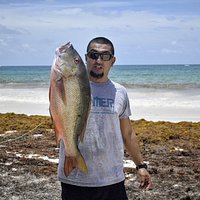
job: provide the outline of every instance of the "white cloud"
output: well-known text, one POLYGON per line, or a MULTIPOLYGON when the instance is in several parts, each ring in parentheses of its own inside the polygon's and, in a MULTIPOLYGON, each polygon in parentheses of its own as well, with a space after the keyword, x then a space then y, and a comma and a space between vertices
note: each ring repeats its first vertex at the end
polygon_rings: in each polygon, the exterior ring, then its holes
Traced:
MULTIPOLYGON (((143 1, 113 1, 75 1, 72 3, 61 3, 61 1, 46 0, 35 3, 4 5, 0 7, 0 48, 5 44, 11 45, 17 52, 21 48, 31 53, 36 57, 37 51, 44 55, 42 61, 38 58, 37 62, 45 62, 49 62, 48 54, 54 51, 55 46, 59 43, 68 40, 75 42, 75 45, 82 54, 84 53, 86 44, 91 37, 102 35, 109 37, 114 41, 119 63, 129 62, 133 62, 133 56, 137 55, 140 60, 140 55, 145 54, 145 59, 137 62, 152 62, 153 57, 159 58, 158 63, 169 61, 168 55, 177 54, 177 62, 182 61, 184 57, 191 56, 188 52, 184 51, 180 52, 180 48, 198 49, 200 41, 200 15, 195 12, 190 14, 187 9, 187 13, 180 12, 168 12, 167 7, 161 7, 162 3, 153 0, 153 4, 147 3, 143 1), (126 54, 126 59, 122 56, 126 54), (152 7, 159 5, 160 7, 152 7)), ((199 52, 191 50, 191 54, 200 54, 199 52)), ((195 57, 200 59, 200 55, 195 57)), ((34 61, 30 59, 30 64, 34 61)), ((0 57, 1 61, 5 58, 0 57)), ((169 1, 168 5, 173 3, 169 1)), ((194 62, 200 62, 195 59, 194 62)), ((9 55, 9 50, 5 50, 7 51, 9 55)))
POLYGON ((173 49, 169 49, 163 48, 165 49, 161 49, 161 53, 168 54, 174 54, 178 53, 178 51, 173 49))
POLYGON ((0 47, 3 46, 7 46, 7 44, 5 40, 1 39, 0 40, 0 47))
POLYGON ((171 43, 172 45, 176 45, 177 43, 177 41, 172 41, 171 43))

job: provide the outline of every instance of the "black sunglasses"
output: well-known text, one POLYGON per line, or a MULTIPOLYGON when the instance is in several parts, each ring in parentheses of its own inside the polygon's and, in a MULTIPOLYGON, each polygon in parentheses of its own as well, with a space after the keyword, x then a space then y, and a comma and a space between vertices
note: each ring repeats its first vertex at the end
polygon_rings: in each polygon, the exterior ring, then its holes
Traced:
POLYGON ((87 56, 92 59, 97 60, 99 57, 100 55, 100 58, 104 61, 109 61, 113 56, 113 55, 107 52, 103 53, 95 52, 91 51, 87 53, 87 56))

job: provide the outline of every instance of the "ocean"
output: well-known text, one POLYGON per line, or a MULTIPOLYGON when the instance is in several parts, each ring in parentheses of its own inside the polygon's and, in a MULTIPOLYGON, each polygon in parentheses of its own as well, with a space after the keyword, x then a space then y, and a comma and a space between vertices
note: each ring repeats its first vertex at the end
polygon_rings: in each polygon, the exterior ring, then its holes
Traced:
MULTIPOLYGON (((110 74, 110 79, 124 85, 127 89, 131 107, 132 114, 131 119, 143 119, 155 121, 159 121, 161 120, 178 122, 176 121, 200 121, 200 65, 117 65, 112 67, 110 74)), ((49 115, 48 106, 49 106, 48 93, 50 74, 50 66, 0 66, 0 113, 11 112, 28 114, 29 115, 49 115)))

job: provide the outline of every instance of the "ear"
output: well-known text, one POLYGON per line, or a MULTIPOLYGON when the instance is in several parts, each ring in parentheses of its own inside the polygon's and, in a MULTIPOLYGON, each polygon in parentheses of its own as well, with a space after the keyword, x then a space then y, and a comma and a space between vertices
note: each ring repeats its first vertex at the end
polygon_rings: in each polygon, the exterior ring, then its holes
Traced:
POLYGON ((113 57, 112 60, 112 65, 115 63, 116 59, 116 57, 113 57))
POLYGON ((85 54, 85 61, 87 61, 87 54, 85 54))

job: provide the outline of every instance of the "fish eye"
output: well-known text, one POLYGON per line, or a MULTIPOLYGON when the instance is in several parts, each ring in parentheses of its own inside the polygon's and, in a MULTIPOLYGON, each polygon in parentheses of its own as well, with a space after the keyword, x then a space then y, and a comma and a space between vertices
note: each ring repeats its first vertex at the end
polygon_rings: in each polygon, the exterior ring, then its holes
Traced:
POLYGON ((75 64, 78 64, 80 61, 79 57, 75 57, 74 60, 75 64))

